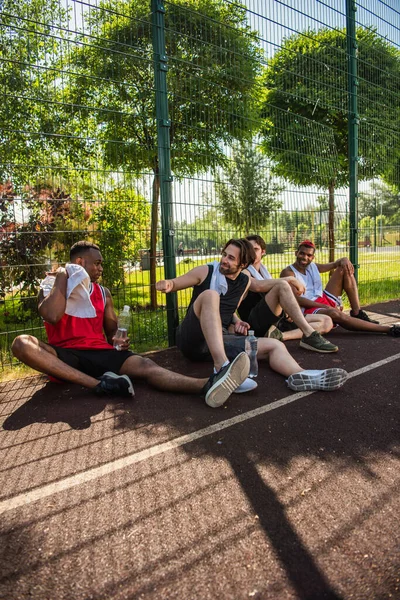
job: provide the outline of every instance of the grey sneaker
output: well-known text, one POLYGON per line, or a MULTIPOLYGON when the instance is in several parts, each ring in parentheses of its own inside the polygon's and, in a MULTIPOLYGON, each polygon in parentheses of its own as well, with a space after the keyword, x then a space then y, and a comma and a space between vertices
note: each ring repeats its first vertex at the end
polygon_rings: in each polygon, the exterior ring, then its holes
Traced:
POLYGON ((280 341, 282 341, 283 337, 283 335, 281 331, 274 325, 273 325, 268 329, 266 337, 273 339, 277 339, 280 341))
POLYGON ((330 368, 332 369, 320 370, 305 370, 290 376, 287 380, 287 384, 289 388, 295 391, 303 391, 320 390, 329 391, 338 389, 344 384, 349 374, 345 370, 337 368, 330 368))
POLYGON ((212 375, 206 385, 204 386, 203 391, 207 405, 214 408, 222 406, 233 392, 245 381, 249 374, 250 368, 250 362, 246 353, 242 352, 230 363, 212 375))
POLYGON ((300 346, 306 349, 322 353, 329 353, 338 351, 338 347, 325 339, 322 335, 315 330, 311 335, 307 337, 304 334, 300 342, 300 346))
POLYGON ((126 375, 121 375, 111 372, 105 372, 100 378, 100 382, 94 389, 95 393, 99 395, 106 395, 132 397, 134 396, 134 389, 130 378, 126 375))

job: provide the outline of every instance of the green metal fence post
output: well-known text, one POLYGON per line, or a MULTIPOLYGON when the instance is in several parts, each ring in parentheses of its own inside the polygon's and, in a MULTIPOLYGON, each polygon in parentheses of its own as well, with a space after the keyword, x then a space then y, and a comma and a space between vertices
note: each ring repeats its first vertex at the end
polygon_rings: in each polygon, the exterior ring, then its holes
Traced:
MULTIPOLYGON (((155 97, 157 129, 160 191, 161 221, 165 279, 171 279, 176 277, 176 269, 172 205, 172 192, 171 188, 173 179, 171 173, 170 146, 170 123, 168 107, 167 84, 166 76, 168 69, 165 42, 165 6, 160 0, 151 0, 152 20, 152 35, 154 58, 155 97)), ((178 322, 177 297, 175 292, 166 296, 167 311, 168 341, 170 346, 175 343, 175 332, 178 322)))
POLYGON ((357 110, 357 89, 358 85, 357 72, 357 51, 355 14, 357 10, 355 0, 346 0, 346 27, 347 43, 348 65, 348 99, 349 113, 348 117, 349 179, 349 196, 350 212, 349 216, 350 238, 350 259, 354 266, 356 280, 358 275, 358 195, 358 139, 359 117, 357 110))

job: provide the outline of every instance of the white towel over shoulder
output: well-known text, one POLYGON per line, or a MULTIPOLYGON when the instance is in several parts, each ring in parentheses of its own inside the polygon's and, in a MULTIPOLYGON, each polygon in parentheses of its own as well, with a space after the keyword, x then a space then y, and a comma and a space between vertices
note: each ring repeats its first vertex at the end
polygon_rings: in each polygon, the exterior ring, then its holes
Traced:
MULTIPOLYGON (((90 299, 91 284, 89 275, 81 265, 67 263, 65 268, 68 274, 66 298, 67 298, 66 309, 66 314, 81 318, 92 318, 96 317, 96 311, 90 299)), ((49 294, 54 285, 55 277, 49 275, 39 284, 45 297, 49 294)))
POLYGON ((272 279, 272 277, 269 272, 265 265, 264 266, 261 262, 260 267, 260 273, 253 265, 249 265, 247 268, 248 270, 255 279, 259 280, 263 280, 272 279))
POLYGON ((207 263, 213 267, 213 273, 211 277, 210 289, 216 291, 220 294, 225 295, 228 289, 228 285, 225 276, 220 272, 219 267, 220 264, 219 261, 214 261, 211 263, 207 263))

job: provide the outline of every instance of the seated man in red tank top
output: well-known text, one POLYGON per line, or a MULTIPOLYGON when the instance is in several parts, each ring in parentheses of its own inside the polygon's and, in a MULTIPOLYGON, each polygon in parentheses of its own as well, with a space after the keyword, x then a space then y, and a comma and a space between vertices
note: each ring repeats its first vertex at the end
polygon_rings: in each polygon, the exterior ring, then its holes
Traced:
POLYGON ((202 394, 209 406, 221 406, 235 389, 247 378, 248 370, 232 365, 222 380, 213 375, 208 379, 193 378, 164 369, 148 358, 135 354, 129 350, 129 339, 118 340, 119 349, 112 347, 117 328, 117 318, 109 290, 98 283, 103 271, 103 258, 98 246, 90 242, 80 241, 73 245, 70 251, 70 264, 67 268, 59 267, 56 272, 47 275, 51 277, 50 292, 39 291, 38 310, 44 321, 48 339, 47 344, 30 335, 17 336, 12 345, 12 352, 19 360, 31 367, 54 378, 84 386, 100 394, 134 396, 131 378, 142 378, 155 388, 171 392, 202 394), (89 289, 83 295, 88 306, 88 312, 72 310, 68 307, 68 281, 72 264, 74 272, 84 270, 84 278, 90 277, 89 289))

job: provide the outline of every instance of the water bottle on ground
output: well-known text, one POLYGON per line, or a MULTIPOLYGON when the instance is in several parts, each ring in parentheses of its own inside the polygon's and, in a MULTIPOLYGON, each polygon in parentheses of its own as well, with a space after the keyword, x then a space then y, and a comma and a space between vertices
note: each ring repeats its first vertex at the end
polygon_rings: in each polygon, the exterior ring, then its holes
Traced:
POLYGON ((253 378, 257 377, 258 373, 257 349, 258 341, 254 334, 254 330, 249 330, 245 342, 245 350, 250 360, 250 368, 249 377, 253 378))
POLYGON ((130 306, 126 305, 123 308, 123 309, 118 317, 118 329, 115 335, 114 342, 114 346, 117 351, 122 350, 121 346, 118 341, 124 341, 128 337, 128 333, 130 324, 130 306))

